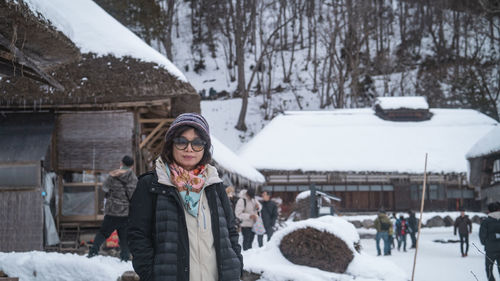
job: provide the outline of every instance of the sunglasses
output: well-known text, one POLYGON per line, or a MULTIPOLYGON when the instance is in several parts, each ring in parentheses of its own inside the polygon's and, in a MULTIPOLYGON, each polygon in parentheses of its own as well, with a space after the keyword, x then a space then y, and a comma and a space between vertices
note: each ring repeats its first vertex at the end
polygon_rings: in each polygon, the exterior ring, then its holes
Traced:
POLYGON ((183 137, 177 137, 179 138, 174 138, 173 141, 175 148, 179 150, 185 150, 188 146, 190 143, 192 148, 195 152, 199 152, 205 149, 206 143, 205 141, 199 138, 193 139, 195 140, 189 141, 183 137))

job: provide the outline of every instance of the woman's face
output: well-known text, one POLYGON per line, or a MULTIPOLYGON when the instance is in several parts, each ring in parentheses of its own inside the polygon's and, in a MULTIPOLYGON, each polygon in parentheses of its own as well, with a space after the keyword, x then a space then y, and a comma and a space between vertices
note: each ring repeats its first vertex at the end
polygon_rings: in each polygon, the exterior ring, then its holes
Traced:
MULTIPOLYGON (((198 164, 201 160, 204 153, 204 148, 200 151, 195 151, 193 148, 193 144, 189 143, 184 149, 179 149, 174 142, 173 147, 173 156, 174 160, 178 165, 187 170, 191 170, 195 169, 198 164)), ((201 138, 196 134, 195 129, 191 128, 182 133, 180 137, 185 139, 190 142, 196 139, 201 138)))

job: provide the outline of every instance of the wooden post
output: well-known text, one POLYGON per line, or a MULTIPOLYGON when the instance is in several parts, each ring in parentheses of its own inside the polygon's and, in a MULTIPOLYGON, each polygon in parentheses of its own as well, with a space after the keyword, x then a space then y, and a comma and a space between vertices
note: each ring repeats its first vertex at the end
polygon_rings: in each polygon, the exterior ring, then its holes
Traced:
POLYGON ((425 155, 424 176, 421 202, 420 211, 420 216, 418 226, 418 233, 417 237, 416 244, 414 259, 412 274, 412 276, 411 280, 413 281, 414 279, 415 269, 416 265, 416 261, 418 250, 420 233, 422 220, 423 211, 425 199, 426 184, 427 178, 427 171, 426 173, 427 167, 427 152, 425 155))

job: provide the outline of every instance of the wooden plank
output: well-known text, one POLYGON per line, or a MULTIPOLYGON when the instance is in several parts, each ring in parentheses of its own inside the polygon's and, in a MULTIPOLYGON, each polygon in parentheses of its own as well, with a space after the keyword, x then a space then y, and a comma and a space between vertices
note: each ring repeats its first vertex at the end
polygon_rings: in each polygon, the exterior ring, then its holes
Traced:
POLYGON ((60 83, 40 69, 29 57, 25 57, 23 52, 18 49, 14 44, 11 44, 10 40, 9 40, 0 34, 0 43, 4 46, 8 47, 10 51, 14 54, 18 62, 29 67, 34 71, 44 80, 50 85, 55 88, 61 91, 64 91, 64 87, 60 83))
MULTIPOLYGON (((155 143, 158 139, 159 138, 163 138, 163 136, 167 133, 165 132, 169 129, 165 127, 163 127, 156 135, 156 136, 151 139, 150 142, 151 144, 155 144, 155 143)), ((159 145, 158 143, 158 146, 161 146, 161 140, 159 145)))
POLYGON ((102 186, 102 184, 101 182, 97 183, 91 182, 83 183, 85 182, 73 182, 69 183, 63 183, 62 185, 65 187, 93 187, 94 185, 101 186, 102 186))
POLYGON ((166 121, 171 123, 176 119, 170 118, 140 118, 139 121, 141 124, 144 123, 158 123, 162 122, 166 120, 166 121))
POLYGON ((40 189, 35 190, 18 192, 19 191, 0 192, 0 220, 1 224, 0 231, 0 252, 43 250, 43 199, 40 195, 40 189))
POLYGON ((159 123, 153 131, 140 143, 139 148, 143 149, 142 148, 149 142, 149 140, 153 138, 155 134, 159 132, 162 127, 168 122, 167 120, 163 120, 163 121, 159 123))
MULTIPOLYGON (((153 106, 169 105, 170 99, 158 99, 160 100, 136 101, 124 102, 102 103, 97 103, 75 104, 45 104, 37 105, 37 108, 46 109, 92 109, 115 108, 128 108, 132 107, 153 106)), ((24 108, 26 105, 14 105, 0 105, 0 108, 4 109, 24 108)))
POLYGON ((98 221, 100 217, 99 215, 85 215, 79 216, 75 215, 71 216, 65 216, 61 215, 60 217, 60 221, 63 222, 91 222, 98 221))

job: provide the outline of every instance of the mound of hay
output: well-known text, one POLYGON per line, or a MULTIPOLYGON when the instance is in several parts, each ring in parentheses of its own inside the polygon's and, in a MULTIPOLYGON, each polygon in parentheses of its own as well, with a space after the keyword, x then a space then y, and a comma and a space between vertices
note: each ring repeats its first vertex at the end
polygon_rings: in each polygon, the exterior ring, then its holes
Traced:
POLYGON ((344 273, 354 257, 353 253, 344 241, 332 234, 327 232, 323 232, 308 226, 307 228, 299 229, 288 234, 281 239, 280 249, 284 257, 293 263, 317 268, 326 271, 338 273, 344 273))

